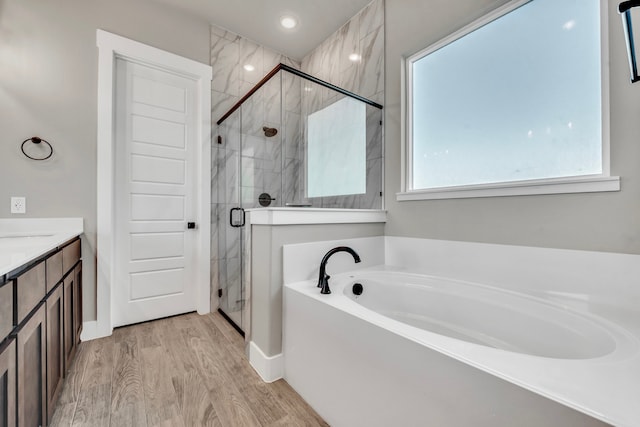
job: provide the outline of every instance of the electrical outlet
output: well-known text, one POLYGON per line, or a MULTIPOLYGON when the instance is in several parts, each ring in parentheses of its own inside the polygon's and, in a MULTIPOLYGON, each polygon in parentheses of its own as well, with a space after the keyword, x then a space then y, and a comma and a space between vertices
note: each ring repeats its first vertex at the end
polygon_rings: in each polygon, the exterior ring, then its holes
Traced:
POLYGON ((26 198, 24 197, 11 197, 11 213, 14 214, 25 214, 26 212, 26 198))

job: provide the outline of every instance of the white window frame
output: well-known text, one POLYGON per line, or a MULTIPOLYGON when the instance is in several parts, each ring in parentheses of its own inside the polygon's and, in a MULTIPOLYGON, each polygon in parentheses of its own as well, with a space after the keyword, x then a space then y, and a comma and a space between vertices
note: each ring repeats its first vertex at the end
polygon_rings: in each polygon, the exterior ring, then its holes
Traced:
POLYGON ((464 198, 571 193, 620 191, 620 176, 610 176, 609 69, 607 0, 600 0, 601 63, 602 143, 602 173, 598 174, 556 178, 552 178, 433 188, 429 189, 413 189, 413 145, 412 100, 413 63, 460 38, 534 0, 513 0, 430 46, 408 57, 402 59, 401 66, 402 70, 401 111, 403 125, 401 131, 402 148, 401 159, 401 191, 395 195, 399 201, 464 198))

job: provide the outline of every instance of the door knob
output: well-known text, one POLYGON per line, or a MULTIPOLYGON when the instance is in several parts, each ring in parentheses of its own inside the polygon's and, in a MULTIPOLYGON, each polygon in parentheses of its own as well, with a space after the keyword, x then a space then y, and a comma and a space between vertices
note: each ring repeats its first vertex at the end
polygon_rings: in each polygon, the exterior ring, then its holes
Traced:
POLYGON ((194 222, 188 222, 187 224, 187 228, 190 229, 195 229, 196 227, 196 223, 194 222))

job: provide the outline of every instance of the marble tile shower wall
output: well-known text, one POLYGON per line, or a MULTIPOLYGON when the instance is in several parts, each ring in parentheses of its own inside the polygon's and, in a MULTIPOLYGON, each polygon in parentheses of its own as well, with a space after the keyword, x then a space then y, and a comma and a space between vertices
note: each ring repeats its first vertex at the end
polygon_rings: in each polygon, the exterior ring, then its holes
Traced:
MULTIPOLYGON (((337 93, 322 88, 314 93, 302 91, 308 82, 286 72, 281 72, 259 91, 217 129, 213 129, 214 141, 212 149, 212 198, 211 299, 212 307, 221 306, 229 313, 241 309, 244 299, 241 270, 248 277, 248 268, 242 261, 247 259, 248 243, 240 244, 241 230, 229 226, 229 210, 242 204, 244 208, 257 207, 259 193, 266 192, 276 199, 275 206, 282 206, 288 203, 308 203, 323 207, 380 208, 382 204, 382 115, 379 110, 367 106, 367 191, 365 195, 305 199, 305 175, 304 116, 337 100, 337 93), (265 137, 262 126, 276 127, 278 134, 269 138, 265 137), (216 289, 223 289, 223 297, 218 301, 216 289), (215 143, 217 134, 223 136, 222 144, 215 143)), ((384 100, 384 7, 383 0, 374 0, 311 53, 300 63, 220 27, 211 26, 212 104, 212 122, 216 123, 234 104, 280 62, 286 64, 382 104, 384 100), (253 64, 253 72, 243 69, 244 64, 253 64), (356 53, 355 61, 348 58, 356 53)))
POLYGON ((263 192, 268 192, 281 201, 282 145, 280 94, 280 83, 275 79, 259 91, 217 129, 215 123, 271 70, 280 62, 300 69, 300 63, 220 27, 211 26, 211 65, 213 69, 212 92, 212 120, 214 124, 211 168, 212 172, 211 189, 212 193, 211 302, 213 308, 219 305, 228 312, 241 310, 244 298, 241 280, 241 249, 246 250, 246 245, 240 245, 240 229, 229 226, 229 213, 231 208, 242 205, 246 208, 257 206, 257 196, 263 192), (265 138, 262 126, 276 127, 279 132, 275 137, 265 138), (249 72, 242 67, 250 63, 255 69, 249 72), (223 289, 223 296, 219 301, 216 293, 218 289, 223 289), (222 144, 217 144, 217 135, 222 135, 222 144))
MULTIPOLYGON (((374 0, 302 60, 302 71, 364 97, 384 105, 384 0, 374 0)), ((382 115, 380 110, 367 106, 367 134, 366 195, 357 195, 316 198, 305 201, 316 207, 378 209, 382 207, 383 156, 382 115)), ((310 114, 336 101, 340 95, 328 89, 306 84, 303 96, 302 115, 310 114)), ((297 159, 290 160, 299 169, 304 168, 304 144, 300 143, 297 159)), ((295 185, 298 189, 301 198, 304 193, 304 173, 298 173, 295 185)), ((304 120, 300 134, 305 134, 304 120)))

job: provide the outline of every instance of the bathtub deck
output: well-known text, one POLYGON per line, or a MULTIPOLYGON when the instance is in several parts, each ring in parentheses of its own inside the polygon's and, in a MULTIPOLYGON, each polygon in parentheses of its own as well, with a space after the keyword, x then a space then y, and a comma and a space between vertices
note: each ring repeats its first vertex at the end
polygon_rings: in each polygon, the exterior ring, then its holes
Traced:
POLYGON ((202 316, 193 313, 185 315, 116 329, 112 336, 84 343, 80 347, 76 360, 69 373, 55 411, 51 426, 182 426, 186 427, 202 425, 223 426, 286 426, 290 425, 323 426, 327 425, 311 407, 283 380, 268 384, 263 383, 243 355, 243 340, 218 313, 202 316))

